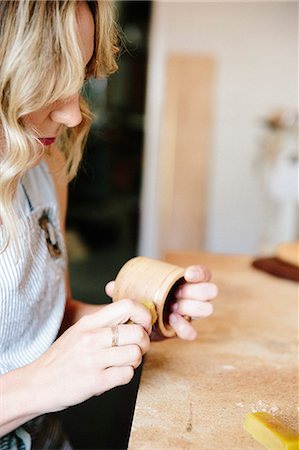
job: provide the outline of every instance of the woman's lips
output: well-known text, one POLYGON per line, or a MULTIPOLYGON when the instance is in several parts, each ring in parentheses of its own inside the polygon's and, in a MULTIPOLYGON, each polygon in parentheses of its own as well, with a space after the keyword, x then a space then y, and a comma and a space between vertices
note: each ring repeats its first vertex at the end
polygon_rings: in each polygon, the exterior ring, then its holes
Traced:
POLYGON ((47 146, 52 145, 55 141, 56 137, 48 137, 44 138, 39 138, 39 140, 43 145, 47 146))

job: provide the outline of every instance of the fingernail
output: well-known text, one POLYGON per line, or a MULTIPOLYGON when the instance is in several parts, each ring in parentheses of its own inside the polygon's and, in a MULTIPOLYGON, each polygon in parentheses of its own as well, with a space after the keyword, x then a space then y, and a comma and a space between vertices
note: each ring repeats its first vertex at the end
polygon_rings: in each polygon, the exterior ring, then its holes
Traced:
POLYGON ((190 269, 188 272, 188 279, 191 280, 195 280, 195 279, 197 280, 199 276, 199 271, 195 269, 190 269))
POLYGON ((174 312, 178 310, 178 304, 177 303, 173 303, 171 306, 171 310, 174 312))
POLYGON ((217 296, 218 294, 218 289, 216 285, 210 285, 207 291, 207 295, 211 298, 213 298, 217 296))
POLYGON ((177 314, 170 314, 169 317, 169 323, 171 324, 175 324, 178 320, 178 319, 176 315, 177 314))
POLYGON ((195 340, 197 338, 197 334, 196 330, 193 329, 192 333, 191 331, 188 337, 188 340, 195 340))
POLYGON ((181 288, 179 288, 177 289, 175 294, 176 298, 178 298, 182 297, 182 294, 183 292, 181 288))

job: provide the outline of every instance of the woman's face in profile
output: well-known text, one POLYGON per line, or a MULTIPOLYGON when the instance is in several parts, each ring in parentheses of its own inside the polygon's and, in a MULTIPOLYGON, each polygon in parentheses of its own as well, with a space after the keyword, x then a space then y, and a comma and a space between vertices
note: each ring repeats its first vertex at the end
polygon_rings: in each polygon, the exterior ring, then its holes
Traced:
MULTIPOLYGON (((79 105, 79 93, 60 101, 56 102, 49 106, 36 111, 27 115, 23 119, 25 126, 36 131, 38 138, 43 145, 50 145, 54 143, 55 139, 59 134, 63 126, 70 127, 75 127, 82 121, 82 117, 79 105)), ((94 50, 94 37, 95 29, 93 17, 86 1, 79 1, 77 9, 78 40, 85 68, 92 57, 94 50)))

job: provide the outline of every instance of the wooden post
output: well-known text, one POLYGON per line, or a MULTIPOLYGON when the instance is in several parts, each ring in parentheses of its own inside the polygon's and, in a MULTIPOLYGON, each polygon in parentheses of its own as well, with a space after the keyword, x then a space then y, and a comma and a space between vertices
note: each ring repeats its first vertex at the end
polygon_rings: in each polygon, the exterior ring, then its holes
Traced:
POLYGON ((159 247, 162 255, 169 249, 175 250, 190 249, 199 250, 204 244, 206 220, 206 205, 207 185, 209 173, 209 157, 211 150, 210 140, 212 120, 213 86, 214 62, 209 56, 185 55, 171 55, 167 62, 165 89, 165 99, 161 125, 161 141, 159 171, 159 190, 160 194, 159 209, 159 247))

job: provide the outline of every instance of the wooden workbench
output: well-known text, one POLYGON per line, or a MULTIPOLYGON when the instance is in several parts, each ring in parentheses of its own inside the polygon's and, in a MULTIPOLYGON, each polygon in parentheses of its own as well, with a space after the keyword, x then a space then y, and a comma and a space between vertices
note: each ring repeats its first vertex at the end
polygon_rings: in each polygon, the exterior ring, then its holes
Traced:
POLYGON ((250 258, 241 256, 229 256, 192 253, 170 254, 167 261, 184 266, 195 263, 203 263, 213 271, 213 280, 219 287, 219 298, 214 301, 215 311, 212 317, 196 321, 195 325, 198 331, 198 339, 190 343, 175 338, 153 343, 145 359, 135 410, 128 450, 176 449, 221 450, 263 449, 242 427, 245 414, 257 410, 267 410, 296 430, 298 426, 298 351, 297 342, 298 320, 297 312, 298 284, 273 277, 250 267, 250 258))

